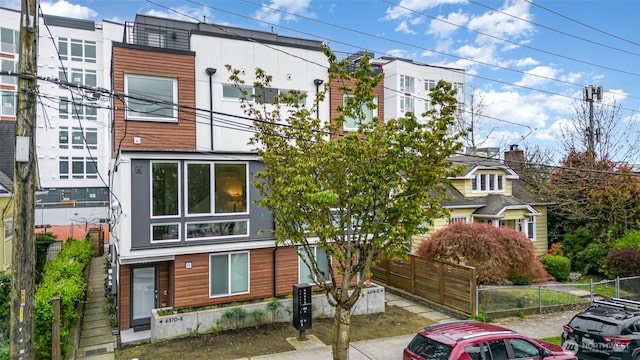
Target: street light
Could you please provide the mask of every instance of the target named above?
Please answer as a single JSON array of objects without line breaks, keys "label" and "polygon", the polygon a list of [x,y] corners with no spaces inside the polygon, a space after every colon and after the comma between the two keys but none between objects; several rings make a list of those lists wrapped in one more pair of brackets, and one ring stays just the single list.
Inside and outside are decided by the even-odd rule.
[{"label": "street light", "polygon": [[[314,79],[314,83],[316,87],[316,93],[319,93],[319,88],[324,82],[324,80],[320,79]],[[319,119],[319,101],[316,106],[318,107],[316,109],[317,119]],[[317,96],[316,94],[316,98],[317,100]]]}]

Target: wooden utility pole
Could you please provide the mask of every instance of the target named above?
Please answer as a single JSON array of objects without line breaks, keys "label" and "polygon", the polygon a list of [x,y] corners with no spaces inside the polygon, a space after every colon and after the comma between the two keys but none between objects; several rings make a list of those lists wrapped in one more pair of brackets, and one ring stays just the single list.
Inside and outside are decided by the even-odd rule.
[{"label": "wooden utility pole", "polygon": [[38,29],[37,0],[23,0],[21,9],[19,54],[17,103],[16,126],[16,153],[14,177],[14,225],[12,271],[11,314],[10,356],[11,360],[31,360],[35,358],[34,347],[34,339],[35,249],[34,219],[35,205],[36,175],[37,169],[35,148],[36,104],[37,82],[36,78]]}]

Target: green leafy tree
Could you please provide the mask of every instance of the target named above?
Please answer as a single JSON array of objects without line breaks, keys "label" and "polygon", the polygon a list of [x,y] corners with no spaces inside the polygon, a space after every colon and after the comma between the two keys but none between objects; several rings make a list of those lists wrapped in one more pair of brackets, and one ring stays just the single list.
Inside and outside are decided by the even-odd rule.
[{"label": "green leafy tree", "polygon": [[[275,224],[274,234],[277,242],[299,246],[307,255],[301,257],[311,270],[315,284],[326,293],[328,301],[335,309],[334,324],[333,359],[348,359],[351,309],[359,298],[372,264],[383,251],[389,259],[407,255],[410,235],[425,232],[424,225],[442,214],[441,200],[445,193],[446,178],[455,172],[447,158],[460,150],[459,134],[452,130],[456,108],[455,92],[447,82],[439,82],[430,95],[435,109],[424,115],[423,121],[418,121],[412,112],[399,119],[388,119],[382,125],[376,120],[366,121],[365,109],[375,109],[373,91],[383,75],[373,76],[368,58],[364,57],[355,67],[337,59],[329,50],[325,49],[330,65],[329,74],[331,83],[346,96],[344,104],[337,109],[341,114],[329,123],[316,118],[315,112],[301,104],[303,94],[294,91],[276,97],[272,104],[264,104],[259,97],[242,102],[247,114],[253,118],[257,133],[253,139],[265,168],[256,174],[255,184],[263,197],[257,202],[272,212]],[[322,248],[331,260],[330,275],[321,270],[313,250],[314,246]],[[271,76],[258,68],[254,85],[257,90],[270,88]],[[359,130],[338,136],[345,118],[357,120]],[[231,80],[242,85],[238,70],[232,70]],[[314,99],[315,106],[326,96],[326,87]]]}]

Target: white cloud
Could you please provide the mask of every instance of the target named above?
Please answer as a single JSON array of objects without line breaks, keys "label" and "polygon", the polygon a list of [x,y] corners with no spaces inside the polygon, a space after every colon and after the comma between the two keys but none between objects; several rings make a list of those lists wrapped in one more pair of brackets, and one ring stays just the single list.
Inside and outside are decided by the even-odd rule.
[{"label": "white cloud", "polygon": [[401,49],[394,49],[386,51],[386,55],[394,57],[402,58],[403,59],[415,59],[416,57],[416,53]]},{"label": "white cloud", "polygon": [[553,123],[547,128],[536,131],[534,136],[536,140],[545,141],[558,142],[558,136],[569,129],[574,128],[570,119],[564,118],[560,118]]},{"label": "white cloud", "polygon": [[514,126],[509,123],[522,125],[515,128],[518,131],[524,133],[528,132],[527,127],[534,129],[544,128],[548,118],[546,105],[547,97],[540,95],[524,94],[514,91],[501,91],[489,90],[479,94],[484,100],[484,114],[494,118],[504,120],[500,121],[496,120],[496,125],[504,126]]},{"label": "white cloud", "polygon": [[530,57],[526,57],[528,58],[520,59],[516,60],[514,63],[515,66],[520,67],[524,67],[538,65],[539,63],[538,61]]},{"label": "white cloud", "polygon": [[522,21],[518,19],[532,20],[529,3],[524,1],[517,1],[509,2],[499,11],[490,11],[471,19],[468,24],[468,28],[494,37],[487,36],[480,34],[476,39],[477,44],[484,44],[497,42],[504,43],[499,39],[506,39],[513,40],[528,36],[533,32],[533,26],[528,22]]},{"label": "white cloud", "polygon": [[287,21],[296,21],[297,19],[296,15],[303,15],[309,17],[315,17],[315,15],[308,11],[310,4],[310,0],[270,0],[272,1],[254,13],[253,16],[257,20],[273,24],[279,24],[282,20]]},{"label": "white cloud", "polygon": [[577,83],[584,77],[584,73],[574,73],[572,72],[567,75],[564,75],[560,76],[560,80],[566,82],[573,83]]},{"label": "white cloud", "polygon": [[55,2],[41,2],[40,5],[42,7],[42,11],[46,14],[81,19],[90,19],[95,17],[99,14],[89,7],[73,4],[65,0],[59,0]]},{"label": "white cloud", "polygon": [[469,16],[459,11],[460,12],[450,13],[447,17],[439,16],[430,22],[428,31],[427,32],[428,34],[432,34],[440,38],[450,37],[452,33],[459,29],[460,26],[464,26],[469,20]]},{"label": "white cloud", "polygon": [[211,22],[212,18],[210,18],[210,12],[209,8],[205,7],[192,7],[185,5],[178,7],[171,7],[172,10],[162,11],[152,9],[146,12],[145,15],[167,18],[191,22],[195,22],[204,21]]},{"label": "white cloud", "polygon": [[1,0],[0,3],[0,7],[2,7],[15,10],[20,10],[21,8],[21,1],[19,0]]},{"label": "white cloud", "polygon": [[413,35],[416,34],[415,31],[411,30],[407,24],[407,22],[405,21],[401,21],[397,26],[395,29],[395,31],[400,32],[407,34]]},{"label": "white cloud", "polygon": [[530,87],[534,86],[538,86],[542,84],[547,83],[555,79],[557,73],[557,69],[549,66],[538,66],[530,70],[526,71],[521,80],[515,83],[515,85],[522,86]]},{"label": "white cloud", "polygon": [[415,11],[419,12],[428,9],[441,5],[461,3],[466,3],[466,0],[401,0],[399,4],[393,7],[387,8],[386,13],[385,20],[396,20],[402,17],[406,17],[412,15]]}]

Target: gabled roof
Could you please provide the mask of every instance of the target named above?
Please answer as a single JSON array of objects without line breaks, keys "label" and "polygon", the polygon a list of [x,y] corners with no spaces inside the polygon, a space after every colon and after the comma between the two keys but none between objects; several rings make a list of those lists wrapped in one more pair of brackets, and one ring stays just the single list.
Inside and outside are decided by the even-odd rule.
[{"label": "gabled roof", "polygon": [[530,205],[512,196],[507,196],[500,194],[490,194],[485,196],[486,206],[479,209],[474,212],[474,216],[485,217],[500,217],[506,210],[513,209],[524,209],[528,211],[528,213],[535,214],[539,213]]},{"label": "gabled roof", "polygon": [[463,174],[455,178],[471,178],[474,173],[478,170],[485,169],[503,169],[507,174],[507,178],[514,179],[518,179],[519,177],[515,171],[498,159],[482,157],[478,156],[461,155],[448,158],[454,166],[463,166]]},{"label": "gabled roof", "polygon": [[0,171],[0,193],[13,193],[13,180],[8,177],[4,172]]}]

